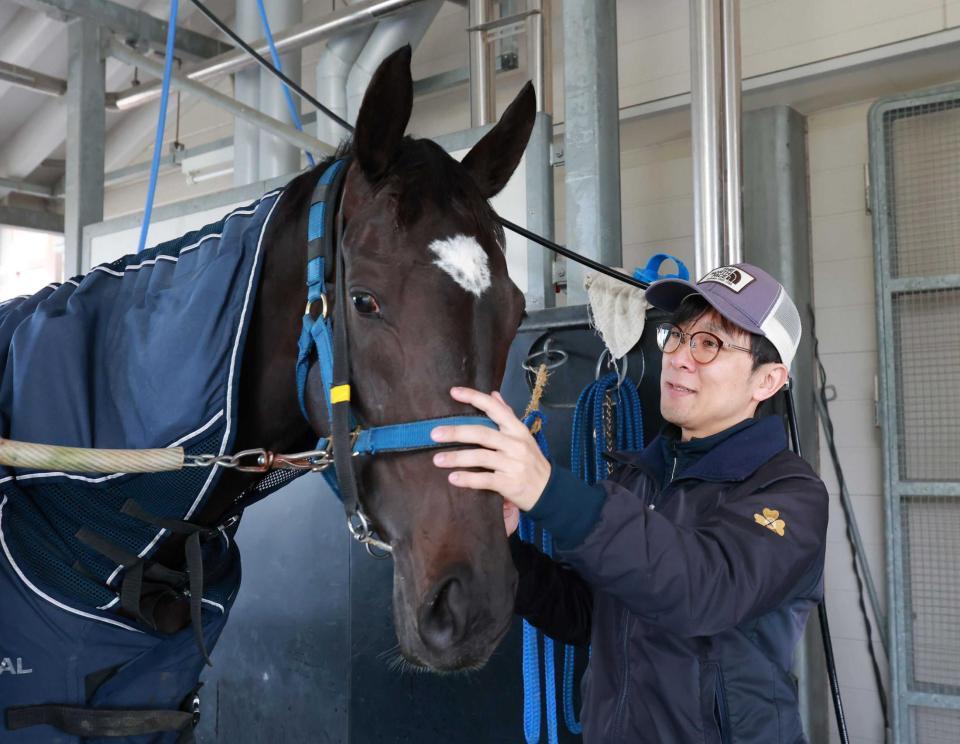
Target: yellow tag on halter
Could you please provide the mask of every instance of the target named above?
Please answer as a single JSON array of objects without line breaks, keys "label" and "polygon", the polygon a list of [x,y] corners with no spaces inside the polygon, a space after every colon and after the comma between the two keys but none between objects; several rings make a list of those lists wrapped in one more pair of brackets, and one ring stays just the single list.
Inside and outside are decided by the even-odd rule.
[{"label": "yellow tag on halter", "polygon": [[332,386],[330,393],[331,403],[336,404],[350,401],[350,384],[345,384],[333,387]]}]

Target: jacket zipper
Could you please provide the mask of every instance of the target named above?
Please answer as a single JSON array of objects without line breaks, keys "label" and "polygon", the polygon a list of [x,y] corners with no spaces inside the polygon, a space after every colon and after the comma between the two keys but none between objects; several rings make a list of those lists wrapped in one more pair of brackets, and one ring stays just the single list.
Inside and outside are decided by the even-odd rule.
[{"label": "jacket zipper", "polygon": [[614,731],[621,734],[623,733],[623,719],[629,684],[629,668],[628,649],[629,627],[629,611],[625,607],[622,614],[623,618],[621,629],[622,633],[622,675],[620,695],[619,694],[614,720]]},{"label": "jacket zipper", "polygon": [[715,701],[719,715],[719,720],[718,722],[721,744],[730,744],[731,740],[730,724],[724,687],[723,675],[718,664],[716,675],[716,684]]}]

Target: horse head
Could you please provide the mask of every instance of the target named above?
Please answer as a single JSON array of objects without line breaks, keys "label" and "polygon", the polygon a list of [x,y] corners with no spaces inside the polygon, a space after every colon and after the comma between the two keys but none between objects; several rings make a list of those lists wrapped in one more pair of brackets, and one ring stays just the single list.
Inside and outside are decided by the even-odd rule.
[{"label": "horse head", "polygon": [[[528,83],[495,126],[458,162],[433,141],[404,137],[413,101],[409,46],[386,58],[372,79],[359,112],[342,193],[338,250],[343,252],[345,287],[331,288],[330,295],[347,298],[344,316],[348,330],[353,413],[364,426],[378,426],[457,414],[476,414],[450,399],[449,387],[460,384],[488,391],[500,387],[509,348],[523,314],[524,298],[507,274],[503,233],[487,200],[502,190],[522,157],[535,117],[534,91]],[[409,662],[440,671],[482,666],[507,631],[512,617],[516,579],[504,532],[501,498],[490,492],[470,493],[452,488],[427,451],[355,458],[361,503],[382,539],[390,544],[394,561],[394,617],[401,651]],[[329,432],[323,386],[315,364],[307,378],[306,398],[311,424],[318,433]]]}]

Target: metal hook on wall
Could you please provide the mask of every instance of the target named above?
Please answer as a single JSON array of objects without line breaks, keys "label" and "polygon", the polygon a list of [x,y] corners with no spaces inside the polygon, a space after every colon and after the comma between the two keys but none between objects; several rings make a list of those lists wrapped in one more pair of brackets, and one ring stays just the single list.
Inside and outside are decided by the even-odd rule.
[{"label": "metal hook on wall", "polygon": [[599,379],[601,375],[604,359],[607,359],[607,366],[608,370],[617,372],[617,388],[620,388],[627,376],[628,368],[628,360],[626,354],[622,358],[622,367],[607,348],[604,348],[599,357],[595,369],[595,379]]},{"label": "metal hook on wall", "polygon": [[569,355],[566,351],[558,348],[552,348],[554,340],[549,334],[544,341],[543,346],[540,350],[531,352],[520,365],[524,371],[528,387],[532,389],[536,373],[541,364],[545,365],[548,371],[554,370],[567,362]]}]

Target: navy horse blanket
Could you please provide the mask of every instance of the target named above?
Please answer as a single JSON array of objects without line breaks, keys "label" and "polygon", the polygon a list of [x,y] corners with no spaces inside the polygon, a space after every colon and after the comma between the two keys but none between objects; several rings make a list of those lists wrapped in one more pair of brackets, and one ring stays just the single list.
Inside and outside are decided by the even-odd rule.
[{"label": "navy horse blanket", "polygon": [[[88,274],[0,304],[0,436],[20,441],[97,448],[147,448],[182,446],[188,454],[231,452],[235,436],[241,360],[260,273],[266,227],[281,194],[276,190],[216,223],[144,252],[93,268]],[[169,474],[73,474],[0,468],[0,716],[12,707],[46,704],[113,709],[180,709],[194,692],[203,662],[190,629],[166,635],[119,613],[126,576],[142,567],[170,532],[157,522],[191,519],[218,483],[220,468],[193,468]],[[229,529],[202,543],[204,573],[214,565],[202,596],[202,632],[208,649],[214,647],[240,583],[240,561]],[[90,742],[174,742],[177,733],[105,738],[73,736],[46,724],[12,729],[0,719],[0,743],[39,744]],[[132,516],[128,504],[137,504],[140,516]]]}]

